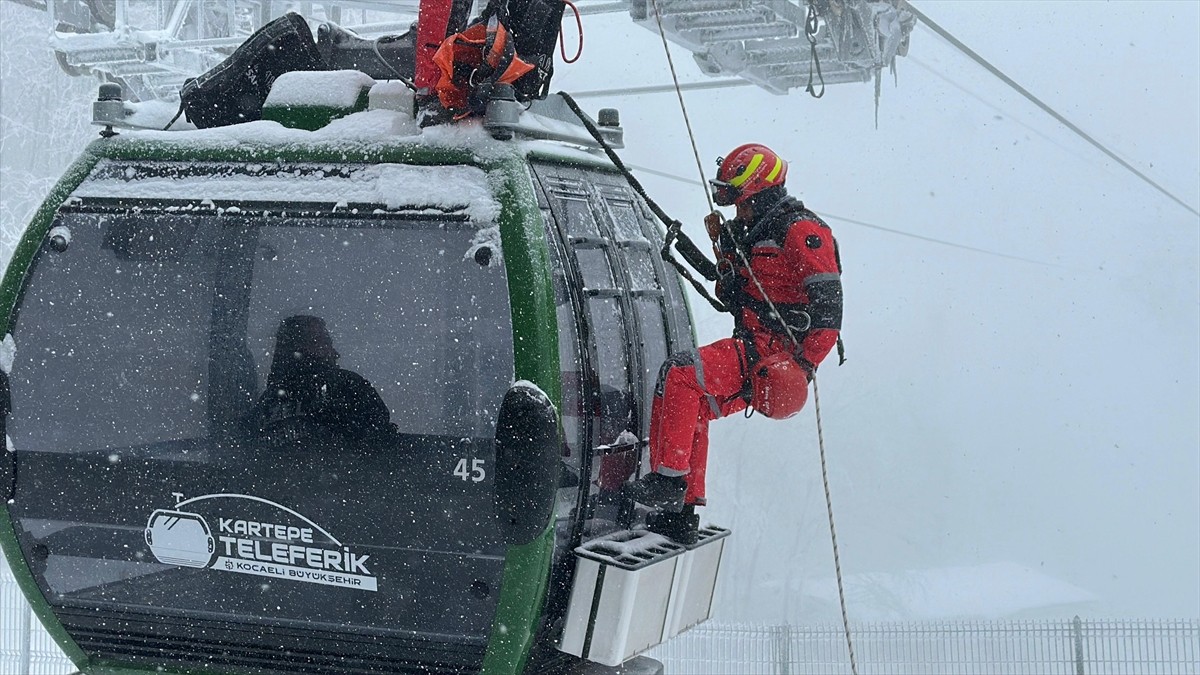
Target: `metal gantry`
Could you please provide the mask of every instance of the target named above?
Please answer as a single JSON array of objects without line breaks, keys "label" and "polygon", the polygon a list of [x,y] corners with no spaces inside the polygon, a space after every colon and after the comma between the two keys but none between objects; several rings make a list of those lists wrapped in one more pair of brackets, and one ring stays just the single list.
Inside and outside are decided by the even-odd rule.
[{"label": "metal gantry", "polygon": [[661,26],[668,39],[690,50],[701,71],[710,76],[740,77],[778,95],[819,80],[827,84],[869,81],[884,69],[894,66],[895,58],[906,54],[915,18],[901,2],[857,0],[650,0],[630,0],[630,14],[636,23],[657,33]]},{"label": "metal gantry", "polygon": [[[661,28],[667,39],[689,50],[702,73],[713,77],[738,78],[780,95],[815,81],[824,83],[867,82],[895,64],[896,57],[905,55],[916,19],[902,0],[575,0],[581,15],[626,12],[635,23],[657,33]],[[339,0],[323,1],[245,0],[8,0],[49,12],[56,27],[48,42],[62,68],[71,75],[93,75],[123,84],[131,96],[140,99],[175,99],[183,82],[214,67],[263,24],[292,10],[312,20],[333,22],[366,38],[405,32],[416,19],[420,0]],[[476,0],[478,10],[486,0]]]}]

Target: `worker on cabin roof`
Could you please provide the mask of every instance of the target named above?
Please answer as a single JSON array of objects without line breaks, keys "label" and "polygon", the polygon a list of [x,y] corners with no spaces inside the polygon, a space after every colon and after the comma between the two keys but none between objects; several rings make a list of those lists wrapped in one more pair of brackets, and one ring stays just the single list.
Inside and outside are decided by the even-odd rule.
[{"label": "worker on cabin roof", "polygon": [[674,353],[660,368],[651,415],[650,446],[652,472],[628,486],[627,493],[634,501],[661,509],[647,518],[650,530],[689,544],[697,537],[698,519],[694,507],[704,505],[709,421],[751,408],[777,420],[792,416],[804,406],[812,374],[838,340],[842,315],[842,291],[837,244],[828,225],[786,191],[787,162],[763,145],[746,143],[721,160],[716,180],[710,181],[715,204],[736,207],[736,218],[725,223],[717,210],[704,219],[718,259],[717,297],[735,315],[734,335],[690,352]]}]

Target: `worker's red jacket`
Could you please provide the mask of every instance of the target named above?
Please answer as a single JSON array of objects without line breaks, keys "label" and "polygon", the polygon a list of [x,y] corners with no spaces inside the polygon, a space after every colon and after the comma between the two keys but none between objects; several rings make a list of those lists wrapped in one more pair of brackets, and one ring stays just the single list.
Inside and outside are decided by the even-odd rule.
[{"label": "worker's red jacket", "polygon": [[[718,298],[736,306],[735,319],[742,337],[749,339],[762,356],[784,350],[793,351],[783,326],[772,314],[759,289],[760,285],[800,342],[800,348],[793,353],[810,371],[822,361],[836,343],[842,320],[842,290],[836,242],[828,225],[793,197],[785,197],[751,224],[731,220],[729,227],[738,237],[757,284],[746,269],[725,229],[718,241],[719,268],[724,274],[718,284]],[[806,321],[801,312],[806,313],[811,321]]]}]

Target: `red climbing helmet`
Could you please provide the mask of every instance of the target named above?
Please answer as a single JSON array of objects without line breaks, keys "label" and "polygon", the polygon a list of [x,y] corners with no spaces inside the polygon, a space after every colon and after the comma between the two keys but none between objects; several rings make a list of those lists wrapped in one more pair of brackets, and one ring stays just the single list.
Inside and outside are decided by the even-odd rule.
[{"label": "red climbing helmet", "polygon": [[802,409],[807,399],[808,373],[788,352],[780,352],[763,358],[754,366],[751,374],[752,394],[751,405],[755,410],[772,419],[785,419],[794,415]]},{"label": "red climbing helmet", "polygon": [[715,180],[710,180],[713,199],[717,205],[726,206],[741,203],[763,190],[784,184],[787,173],[787,163],[769,148],[760,144],[745,144],[736,148],[724,158],[719,160],[720,166]]}]

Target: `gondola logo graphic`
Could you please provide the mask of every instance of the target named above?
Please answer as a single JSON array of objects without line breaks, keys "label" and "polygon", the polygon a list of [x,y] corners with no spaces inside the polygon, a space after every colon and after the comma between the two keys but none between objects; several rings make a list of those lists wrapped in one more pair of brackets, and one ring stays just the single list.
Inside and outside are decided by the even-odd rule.
[{"label": "gondola logo graphic", "polygon": [[377,580],[366,565],[370,555],[360,555],[303,515],[282,505],[255,496],[236,494],[212,494],[182,500],[182,494],[174,493],[179,500],[173,509],[157,509],[150,516],[145,529],[145,541],[159,563],[183,567],[201,568],[377,592]]},{"label": "gondola logo graphic", "polygon": [[202,568],[208,566],[215,552],[215,541],[205,520],[197,514],[179,511],[159,509],[153,512],[145,530],[145,539],[155,557],[161,562],[178,566]]}]

